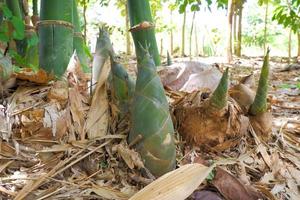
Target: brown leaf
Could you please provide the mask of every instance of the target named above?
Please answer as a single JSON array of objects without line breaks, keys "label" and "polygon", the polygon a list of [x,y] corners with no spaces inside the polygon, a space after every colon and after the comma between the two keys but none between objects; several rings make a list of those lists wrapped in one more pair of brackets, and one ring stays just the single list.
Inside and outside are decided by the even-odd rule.
[{"label": "brown leaf", "polygon": [[24,80],[39,84],[46,84],[55,77],[51,76],[53,75],[46,74],[48,73],[42,69],[39,69],[39,71],[35,72],[30,68],[23,68],[20,72],[16,72],[16,78],[22,80]]},{"label": "brown leaf", "polygon": [[222,200],[222,198],[215,192],[207,190],[201,190],[203,191],[198,191],[193,194],[192,197],[195,200]]},{"label": "brown leaf", "polygon": [[75,129],[76,131],[79,135],[81,139],[81,140],[85,139],[85,135],[83,127],[84,126],[85,118],[85,110],[83,104],[83,98],[82,96],[76,88],[71,88],[69,91],[69,96],[70,108],[72,116],[72,118],[75,123]]},{"label": "brown leaf", "polygon": [[226,199],[233,200],[239,200],[243,199],[252,200],[256,200],[263,197],[260,194],[252,188],[243,184],[237,179],[232,175],[226,171],[218,167],[217,166],[215,176],[212,182],[212,183]]}]

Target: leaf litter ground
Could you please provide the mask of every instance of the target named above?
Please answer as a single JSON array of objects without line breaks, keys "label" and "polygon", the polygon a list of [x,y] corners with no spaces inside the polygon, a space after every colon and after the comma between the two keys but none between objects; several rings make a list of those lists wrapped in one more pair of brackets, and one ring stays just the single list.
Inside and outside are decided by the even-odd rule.
[{"label": "leaf litter ground", "polygon": [[[155,183],[155,179],[143,165],[139,155],[132,148],[132,144],[127,144],[126,140],[130,127],[128,117],[119,117],[117,108],[110,100],[110,92],[103,96],[103,92],[108,86],[105,82],[107,76],[103,75],[101,85],[97,86],[99,90],[94,100],[90,100],[86,86],[87,78],[75,68],[66,76],[66,80],[47,83],[48,79],[44,73],[34,74],[27,71],[17,74],[17,88],[9,92],[0,106],[0,131],[1,135],[0,148],[0,198],[5,199],[128,199],[147,185],[152,183],[152,194],[163,186],[167,189],[194,187],[197,191],[183,190],[190,199],[300,199],[299,187],[300,183],[300,95],[299,84],[300,70],[282,71],[283,67],[281,63],[271,62],[272,75],[268,101],[272,104],[273,122],[273,132],[271,141],[267,143],[263,142],[251,128],[240,141],[232,141],[234,147],[229,150],[221,151],[214,149],[201,150],[190,146],[176,132],[177,154],[177,167],[192,163],[198,163],[205,166],[217,165],[199,187],[201,177],[197,176],[198,182],[193,182],[177,175],[165,177],[161,183]],[[257,80],[262,60],[261,58],[238,59],[230,68],[232,82],[237,81],[241,76],[253,73]],[[166,90],[171,104],[184,97],[184,93]],[[207,174],[207,170],[199,170],[188,166],[182,170],[184,174],[200,173]],[[177,199],[176,192],[165,194],[159,199]],[[130,60],[129,72],[135,74],[134,62]],[[133,199],[144,199],[137,194]],[[225,64],[220,64],[221,68],[226,68]],[[33,81],[38,85],[25,80]]]}]

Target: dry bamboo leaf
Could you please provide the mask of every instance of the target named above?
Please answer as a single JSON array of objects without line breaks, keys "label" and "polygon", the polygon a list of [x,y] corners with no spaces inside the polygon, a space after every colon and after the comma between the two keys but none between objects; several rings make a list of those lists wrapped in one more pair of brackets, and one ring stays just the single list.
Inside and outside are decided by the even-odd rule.
[{"label": "dry bamboo leaf", "polygon": [[226,199],[232,200],[241,199],[253,200],[262,199],[261,195],[252,188],[249,186],[243,184],[236,178],[232,175],[226,171],[218,167],[216,169],[216,174],[212,182],[212,183]]},{"label": "dry bamboo leaf", "polygon": [[124,193],[121,192],[108,187],[105,187],[97,185],[93,185],[91,189],[87,189],[95,193],[99,196],[106,199],[115,200],[126,200],[130,197]]},{"label": "dry bamboo leaf", "polygon": [[117,146],[118,153],[122,158],[130,169],[132,169],[136,166],[139,169],[144,168],[144,165],[139,154],[136,151],[132,150],[125,146],[121,144]]},{"label": "dry bamboo leaf", "polygon": [[88,113],[88,115],[85,126],[85,129],[88,134],[88,138],[90,139],[103,136],[107,134],[109,117],[109,106],[106,88],[105,82],[108,76],[108,71],[109,73],[110,66],[109,62],[106,62],[101,72],[92,100],[90,109]]},{"label": "dry bamboo leaf", "polygon": [[272,169],[272,163],[270,155],[267,153],[267,149],[265,145],[261,143],[257,148],[257,150],[261,155],[263,159],[270,169]]},{"label": "dry bamboo leaf", "polygon": [[66,82],[62,81],[56,81],[53,85],[52,87],[47,95],[47,99],[50,101],[57,101],[61,103],[61,105],[65,103],[68,99],[68,88]]},{"label": "dry bamboo leaf", "polygon": [[81,140],[85,139],[85,134],[83,129],[84,125],[85,117],[83,101],[84,101],[82,96],[78,90],[79,89],[73,88],[72,87],[69,91],[69,96],[70,108],[72,116],[73,121],[75,122],[74,125],[76,131],[80,136]]},{"label": "dry bamboo leaf", "polygon": [[16,77],[17,79],[29,81],[35,83],[42,84],[46,84],[55,77],[52,76],[47,74],[47,72],[42,69],[39,69],[39,71],[35,72],[31,69],[29,68],[23,68],[21,71],[16,73]]},{"label": "dry bamboo leaf", "polygon": [[174,199],[179,200],[183,200],[192,194],[195,189],[203,182],[212,170],[213,170],[214,166],[209,167],[199,164],[189,164],[181,167],[164,175],[156,180],[134,195],[130,200],[143,200],[147,199],[156,200],[154,199],[161,200],[172,200]]},{"label": "dry bamboo leaf", "polygon": [[11,161],[9,161],[4,163],[0,163],[0,173],[4,170],[11,164],[15,161],[13,160]]},{"label": "dry bamboo leaf", "polygon": [[16,149],[12,147],[9,143],[5,142],[2,142],[0,139],[0,155],[2,155],[8,157],[15,157],[16,155]]},{"label": "dry bamboo leaf", "polygon": [[53,145],[52,147],[43,149],[35,152],[39,153],[43,153],[56,152],[60,152],[70,150],[72,146],[68,144],[62,144],[60,145]]},{"label": "dry bamboo leaf", "polygon": [[16,196],[16,192],[8,190],[4,187],[0,185],[0,192],[3,193],[7,194],[11,196]]}]

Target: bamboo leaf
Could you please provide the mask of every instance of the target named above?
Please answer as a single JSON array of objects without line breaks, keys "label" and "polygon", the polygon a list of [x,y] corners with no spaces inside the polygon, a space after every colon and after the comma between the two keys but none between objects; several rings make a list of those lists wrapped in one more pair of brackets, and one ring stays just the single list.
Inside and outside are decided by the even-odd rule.
[{"label": "bamboo leaf", "polygon": [[142,200],[146,199],[157,200],[183,200],[192,194],[194,190],[198,188],[198,187],[206,178],[211,173],[215,166],[207,167],[200,164],[189,164],[181,167],[175,170],[164,175],[144,188],[129,199],[132,200]]}]

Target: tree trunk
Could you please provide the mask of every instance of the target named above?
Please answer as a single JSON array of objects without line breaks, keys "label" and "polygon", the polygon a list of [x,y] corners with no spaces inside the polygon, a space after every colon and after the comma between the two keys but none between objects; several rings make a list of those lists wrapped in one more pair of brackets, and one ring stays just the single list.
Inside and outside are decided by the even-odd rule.
[{"label": "tree trunk", "polygon": [[264,35],[264,55],[266,54],[267,48],[267,25],[268,21],[267,23],[268,17],[268,11],[269,5],[268,0],[266,1],[266,5],[265,16],[265,20]]},{"label": "tree trunk", "polygon": [[237,48],[236,55],[239,57],[241,57],[241,51],[242,47],[241,49],[242,41],[242,17],[243,9],[243,5],[241,2],[239,9],[239,18],[238,25],[237,40]]},{"label": "tree trunk", "polygon": [[190,33],[190,37],[189,40],[190,38],[189,45],[189,56],[191,60],[192,58],[192,36],[194,24],[195,19],[196,11],[193,12],[192,24]]},{"label": "tree trunk", "polygon": [[67,67],[73,52],[73,37],[74,33],[73,22],[73,0],[63,0],[65,1],[57,0],[42,0],[41,3],[40,17],[41,19],[38,30],[39,36],[39,55],[40,67],[49,72],[52,73],[58,77],[61,77],[64,73]]},{"label": "tree trunk", "polygon": [[234,53],[236,56],[237,48],[237,8],[235,4],[234,7],[233,12],[234,10],[233,17],[233,31],[232,35],[233,37],[233,41]]},{"label": "tree trunk", "polygon": [[292,63],[291,62],[291,44],[292,34],[292,30],[291,28],[289,32],[288,45],[288,64]]},{"label": "tree trunk", "polygon": [[85,42],[87,39],[87,19],[86,15],[87,7],[87,1],[85,0],[83,2],[83,11],[84,25],[84,36]]},{"label": "tree trunk", "polygon": [[131,46],[130,35],[129,31],[130,27],[129,23],[128,8],[127,3],[125,4],[126,16],[126,51],[127,55],[131,55]]},{"label": "tree trunk", "polygon": [[228,29],[227,38],[228,36],[227,41],[227,62],[230,63],[233,61],[232,52],[232,27],[233,11],[233,0],[228,0]]},{"label": "tree trunk", "polygon": [[195,32],[194,30],[195,38],[195,48],[196,46],[195,51],[195,56],[198,57],[199,55],[199,49],[198,42],[198,38],[197,33],[198,35],[197,28],[197,24],[195,24]]},{"label": "tree trunk", "polygon": [[297,54],[300,59],[300,33],[299,31],[297,35],[298,37],[298,53]]},{"label": "tree trunk", "polygon": [[181,46],[181,56],[185,56],[185,33],[186,19],[186,11],[184,11],[183,19],[182,32],[182,38],[181,38],[182,40],[181,43],[182,41]]},{"label": "tree trunk", "polygon": [[149,0],[128,0],[128,11],[131,27],[131,33],[134,41],[135,47],[136,55],[138,59],[142,59],[145,54],[145,49],[148,49],[151,56],[152,56],[156,66],[160,66],[160,57],[159,53],[155,34],[155,30],[150,7]]},{"label": "tree trunk", "polygon": [[163,55],[163,38],[161,38],[160,43],[161,47],[160,45],[160,55]]},{"label": "tree trunk", "polygon": [[[173,55],[174,44],[173,37],[173,29],[171,28],[170,33],[170,54]],[[172,20],[173,16],[173,12],[171,9],[170,14],[170,23],[172,27],[173,24],[173,18]]]}]

